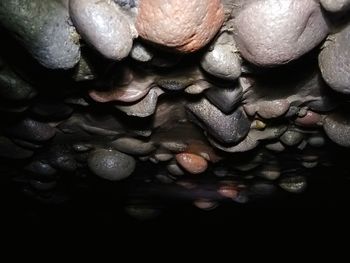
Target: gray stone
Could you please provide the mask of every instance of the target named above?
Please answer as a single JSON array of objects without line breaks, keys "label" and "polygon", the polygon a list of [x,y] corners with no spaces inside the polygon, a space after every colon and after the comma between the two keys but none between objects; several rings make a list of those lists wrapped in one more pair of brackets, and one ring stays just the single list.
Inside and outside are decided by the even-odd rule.
[{"label": "gray stone", "polygon": [[108,59],[116,60],[120,60],[128,56],[131,50],[133,42],[133,38],[136,36],[136,32],[133,31],[128,17],[122,11],[119,6],[111,1],[103,0],[98,1],[94,0],[71,0],[69,4],[70,8],[69,11],[73,22],[81,36],[85,40]]},{"label": "gray stone", "polygon": [[154,151],[155,147],[153,143],[151,142],[145,142],[141,140],[134,138],[126,137],[122,137],[110,143],[111,146],[116,149],[127,154],[136,155],[147,155]]},{"label": "gray stone", "polygon": [[0,2],[0,24],[9,30],[26,48],[31,54],[35,58],[45,67],[53,69],[68,69],[73,68],[80,58],[80,53],[79,38],[74,28],[70,25],[70,21],[68,11],[60,2],[53,0],[4,0]]},{"label": "gray stone", "polygon": [[140,62],[147,62],[153,59],[153,53],[142,44],[138,42],[134,42],[132,49],[130,54],[132,58]]},{"label": "gray stone", "polygon": [[286,191],[290,192],[291,193],[297,193],[295,194],[301,193],[305,190],[307,186],[307,182],[305,177],[301,176],[287,176],[289,177],[284,177],[280,179],[279,184],[280,187]]},{"label": "gray stone", "polygon": [[289,146],[295,146],[302,142],[304,135],[301,133],[297,131],[291,130],[287,130],[280,138],[281,142],[286,145]]},{"label": "gray stone", "polygon": [[342,12],[348,10],[350,7],[350,0],[320,0],[320,2],[324,9],[330,12]]},{"label": "gray stone", "polygon": [[126,178],[131,175],[135,168],[136,163],[134,158],[130,156],[120,152],[113,150],[100,149],[94,151],[90,153],[88,160],[88,165],[91,171],[96,175],[104,179],[115,181],[121,180]]},{"label": "gray stone", "polygon": [[326,117],[324,121],[324,129],[328,137],[334,142],[344,147],[350,147],[350,117],[349,113],[333,113]]}]

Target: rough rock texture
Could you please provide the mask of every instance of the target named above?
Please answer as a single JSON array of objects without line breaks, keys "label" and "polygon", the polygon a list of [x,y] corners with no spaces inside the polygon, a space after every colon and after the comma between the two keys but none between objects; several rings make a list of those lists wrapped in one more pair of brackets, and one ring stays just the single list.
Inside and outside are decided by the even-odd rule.
[{"label": "rough rock texture", "polygon": [[350,1],[348,0],[320,0],[320,2],[324,9],[330,12],[342,12],[348,10],[350,7]]},{"label": "rough rock texture", "polygon": [[224,20],[224,11],[220,0],[196,0],[192,1],[168,0],[165,2],[162,0],[141,0],[139,4],[139,11],[136,23],[136,27],[139,34],[144,39],[157,44],[171,48],[178,51],[187,53],[196,51],[206,45],[215,35],[218,31]]},{"label": "rough rock texture", "polygon": [[306,0],[302,1],[296,0],[260,0],[248,2],[235,19],[236,37],[238,48],[244,58],[250,62],[257,65],[267,67],[275,66],[287,63],[300,57],[314,48],[327,36],[328,30],[328,26],[318,2],[314,0]]}]

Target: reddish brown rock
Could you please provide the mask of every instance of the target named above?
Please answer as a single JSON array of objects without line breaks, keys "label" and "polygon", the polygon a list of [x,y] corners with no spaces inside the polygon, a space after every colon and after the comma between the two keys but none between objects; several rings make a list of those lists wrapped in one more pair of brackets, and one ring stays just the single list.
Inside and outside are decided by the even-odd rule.
[{"label": "reddish brown rock", "polygon": [[218,193],[222,196],[227,198],[234,199],[238,196],[238,191],[237,187],[231,184],[227,184],[220,186],[220,188],[218,189]]},{"label": "reddish brown rock", "polygon": [[224,21],[224,10],[220,0],[194,0],[190,1],[176,0],[141,0],[139,4],[139,12],[136,23],[136,27],[138,32],[141,37],[151,42],[171,48],[181,52],[188,53],[196,51],[206,45],[213,38],[220,28]]},{"label": "reddish brown rock", "polygon": [[179,164],[187,171],[192,174],[198,174],[202,173],[206,170],[208,165],[206,160],[202,157],[194,154],[188,153],[181,153],[176,155],[176,159]]}]

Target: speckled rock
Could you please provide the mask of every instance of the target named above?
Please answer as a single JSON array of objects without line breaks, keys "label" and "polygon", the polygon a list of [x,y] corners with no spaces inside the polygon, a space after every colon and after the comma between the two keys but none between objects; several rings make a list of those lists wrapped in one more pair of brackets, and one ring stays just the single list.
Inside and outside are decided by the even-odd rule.
[{"label": "speckled rock", "polygon": [[347,26],[338,33],[330,36],[325,43],[321,52],[319,56],[319,64],[322,75],[324,79],[329,86],[336,91],[347,94],[350,94],[350,48],[349,44],[350,38],[350,24]]},{"label": "speckled rock", "polygon": [[331,140],[340,145],[346,147],[350,147],[350,117],[349,113],[335,113],[331,114],[325,118],[324,123],[324,129],[327,135]]},{"label": "speckled rock", "polygon": [[42,1],[40,0],[4,0],[0,2],[0,24],[9,30],[26,48],[31,54],[35,58],[45,67],[53,69],[68,69],[73,68],[80,58],[80,53],[79,38],[74,27],[71,26],[68,11],[59,1],[53,0]]},{"label": "speckled rock", "polygon": [[287,63],[300,57],[318,45],[327,35],[329,29],[318,2],[314,0],[261,0],[259,1],[249,1],[243,8],[235,19],[236,33],[236,40],[238,47],[243,57],[252,63],[261,66],[267,67],[276,66]]},{"label": "speckled rock", "polygon": [[82,0],[70,0],[69,7],[69,11],[73,22],[81,36],[85,40],[108,59],[116,60],[120,60],[128,56],[131,50],[133,42],[133,38],[136,37],[136,33],[131,24],[127,16],[122,11],[118,5],[111,1],[103,0],[99,1],[91,0],[80,1]]},{"label": "speckled rock", "polygon": [[104,179],[115,181],[121,180],[126,178],[131,175],[135,168],[135,162],[134,158],[130,156],[120,152],[113,150],[98,149],[90,153],[88,160],[88,165],[91,171],[98,176]]},{"label": "speckled rock", "polygon": [[214,76],[224,79],[230,80],[234,80],[238,78],[241,74],[241,61],[234,41],[233,36],[227,33],[223,33],[215,42],[211,48],[205,53],[201,61],[201,65],[204,70]]},{"label": "speckled rock", "polygon": [[163,0],[141,0],[139,4],[139,12],[137,17],[136,26],[138,32],[141,37],[151,42],[171,48],[181,52],[193,52],[208,44],[218,31],[224,20],[224,10],[220,0],[196,0],[190,1],[172,0],[168,0],[166,6]]},{"label": "speckled rock", "polygon": [[324,9],[330,12],[342,12],[348,10],[350,7],[350,0],[320,0],[320,2]]}]

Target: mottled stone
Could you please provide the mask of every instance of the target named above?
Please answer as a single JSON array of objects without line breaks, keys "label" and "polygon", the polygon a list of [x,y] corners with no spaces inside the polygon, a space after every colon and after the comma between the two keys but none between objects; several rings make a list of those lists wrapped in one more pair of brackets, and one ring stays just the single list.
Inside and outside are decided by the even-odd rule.
[{"label": "mottled stone", "polygon": [[33,98],[36,94],[36,90],[13,71],[9,68],[5,67],[5,68],[0,69],[0,97],[3,99],[7,100],[16,101],[27,100]]},{"label": "mottled stone", "polygon": [[214,76],[224,79],[230,80],[234,80],[238,78],[241,74],[241,60],[238,53],[234,39],[232,34],[224,33],[214,42],[212,47],[205,53],[201,61],[201,65],[204,70]]},{"label": "mottled stone", "polygon": [[197,102],[187,104],[186,106],[191,113],[197,117],[196,122],[199,121],[199,125],[203,126],[209,134],[219,141],[225,143],[236,143],[240,141],[248,134],[250,126],[250,122],[243,110],[239,108],[232,113],[227,115],[223,113],[217,108],[213,105],[207,100],[204,98]]},{"label": "mottled stone", "polygon": [[88,160],[88,165],[91,171],[96,175],[104,179],[115,181],[121,180],[126,178],[131,175],[135,168],[135,162],[134,158],[130,156],[120,152],[113,150],[98,149],[90,153]]},{"label": "mottled stone", "polygon": [[281,142],[286,145],[289,146],[295,146],[302,142],[304,135],[301,133],[297,131],[291,130],[287,130],[280,138]]},{"label": "mottled stone", "polygon": [[36,59],[45,67],[53,69],[68,69],[73,68],[80,58],[80,53],[79,38],[75,30],[70,21],[68,11],[59,1],[53,0],[4,0],[0,2],[0,24],[6,28],[22,43],[35,59]]},{"label": "mottled stone", "polygon": [[70,15],[74,24],[84,40],[85,40],[108,59],[116,60],[120,60],[126,57],[130,53],[132,46],[134,37],[136,37],[136,32],[133,32],[131,25],[128,18],[121,10],[119,6],[111,1],[103,0],[98,1],[92,0],[70,0],[69,7]]},{"label": "mottled stone", "polygon": [[215,35],[218,31],[224,20],[224,10],[220,0],[195,0],[191,1],[173,0],[168,0],[165,4],[163,0],[140,0],[138,14],[136,24],[137,31],[141,37],[151,42],[171,48],[181,52],[193,52],[205,46]]},{"label": "mottled stone", "polygon": [[153,56],[154,56],[152,52],[144,45],[138,42],[134,42],[130,55],[132,58],[140,62],[147,62],[151,60],[152,60]]},{"label": "mottled stone", "polygon": [[346,147],[350,147],[350,117],[349,113],[333,113],[326,117],[324,121],[324,129],[328,137],[334,142],[342,146]]},{"label": "mottled stone", "polygon": [[236,41],[239,49],[243,57],[252,63],[261,66],[269,67],[287,63],[300,57],[315,47],[327,36],[328,30],[328,25],[322,13],[319,3],[314,0],[261,0],[259,1],[248,1],[235,19],[236,33]]},{"label": "mottled stone", "polygon": [[134,138],[126,137],[122,137],[110,143],[111,146],[118,150],[127,154],[136,155],[145,155],[149,154],[156,149],[152,142],[147,142]]},{"label": "mottled stone", "polygon": [[243,89],[239,86],[237,85],[231,88],[211,87],[211,88],[205,91],[205,95],[211,103],[212,103],[217,107],[223,112],[226,114],[228,114],[238,107],[238,106],[242,99],[243,93]]},{"label": "mottled stone", "polygon": [[194,154],[186,153],[181,153],[176,155],[176,159],[179,164],[187,171],[192,174],[198,174],[202,173],[207,169],[208,165],[206,160],[202,157]]},{"label": "mottled stone", "polygon": [[350,24],[343,29],[339,32],[335,34],[330,36],[325,43],[319,56],[319,64],[322,75],[326,83],[334,90],[341,93],[350,94],[350,48],[349,44],[350,40]]},{"label": "mottled stone", "polygon": [[328,11],[331,12],[342,12],[348,10],[350,7],[350,0],[320,0],[320,2],[323,8]]},{"label": "mottled stone", "polygon": [[286,191],[290,192],[291,193],[296,193],[296,194],[304,192],[307,186],[307,182],[305,177],[301,176],[293,176],[291,177],[285,177],[281,178],[279,182],[279,186]]}]

